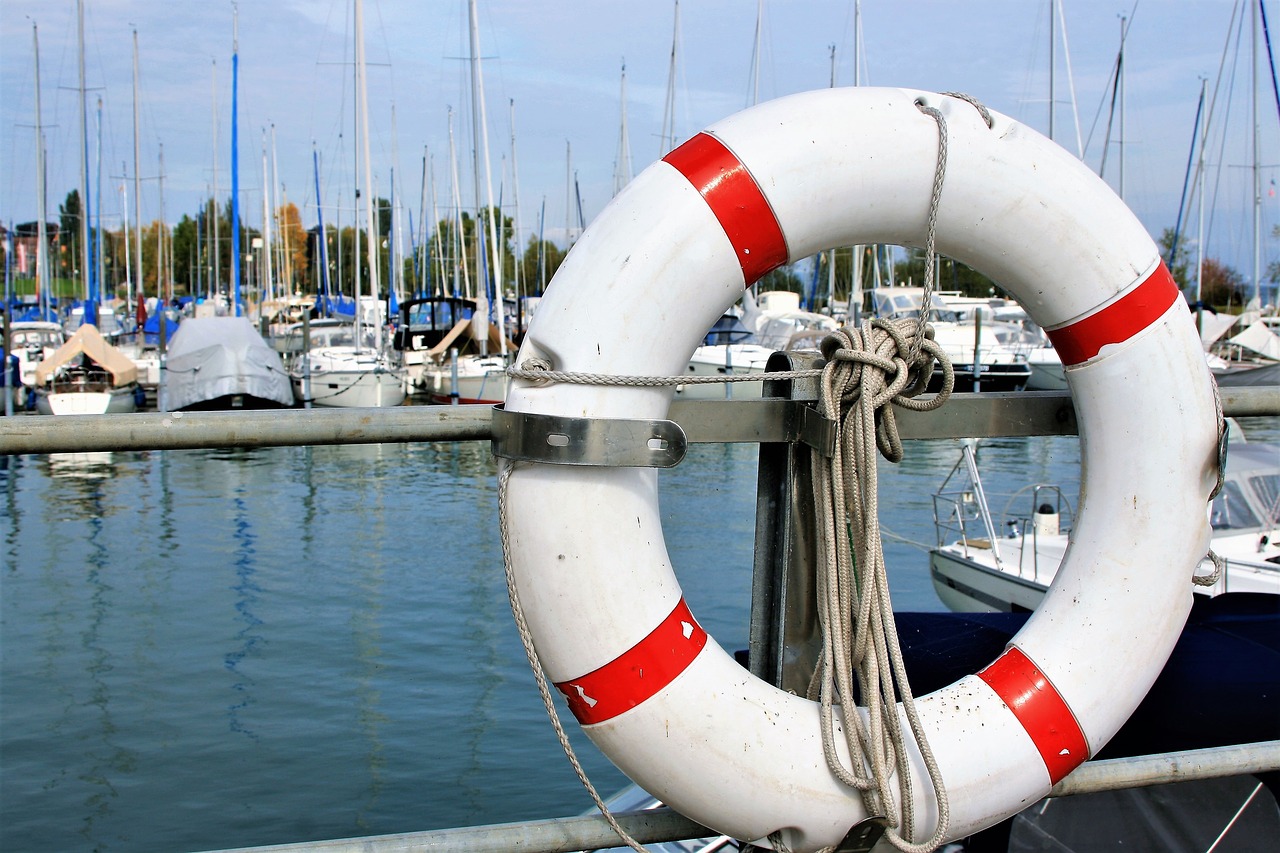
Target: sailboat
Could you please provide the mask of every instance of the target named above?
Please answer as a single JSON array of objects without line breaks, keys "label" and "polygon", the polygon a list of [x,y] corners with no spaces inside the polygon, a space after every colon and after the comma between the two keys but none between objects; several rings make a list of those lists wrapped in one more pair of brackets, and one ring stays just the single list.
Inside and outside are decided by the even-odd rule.
[{"label": "sailboat", "polygon": [[[505,398],[507,386],[506,368],[509,356],[517,347],[506,335],[502,272],[502,243],[495,221],[495,210],[488,159],[488,140],[481,74],[477,16],[475,0],[469,0],[470,59],[472,92],[473,160],[474,195],[476,211],[475,293],[472,299],[461,300],[451,297],[435,306],[430,299],[417,306],[402,306],[405,342],[433,341],[421,361],[423,367],[416,386],[435,403],[501,403]],[[480,208],[480,169],[482,159],[488,181],[489,204],[486,218]],[[490,305],[495,305],[496,325],[490,323]],[[493,300],[486,292],[492,274]],[[442,330],[440,318],[447,318],[449,326]],[[462,243],[462,231],[457,229],[458,240]]]},{"label": "sailboat", "polygon": [[136,411],[141,394],[137,379],[137,367],[126,355],[106,341],[93,324],[85,323],[59,348],[36,366],[34,391],[37,411],[42,414],[63,415],[121,413]]},{"label": "sailboat", "polygon": [[[401,405],[407,396],[405,370],[389,349],[383,346],[382,332],[385,322],[378,299],[377,219],[374,214],[368,132],[368,102],[364,46],[362,1],[354,0],[357,117],[362,145],[361,158],[364,172],[366,219],[366,246],[370,284],[370,297],[357,297],[355,317],[350,325],[337,321],[308,324],[309,338],[298,345],[299,354],[291,360],[290,375],[296,399],[305,404],[329,407],[392,407]],[[300,324],[292,332],[300,336],[304,331]],[[359,275],[354,279],[359,293]]]}]

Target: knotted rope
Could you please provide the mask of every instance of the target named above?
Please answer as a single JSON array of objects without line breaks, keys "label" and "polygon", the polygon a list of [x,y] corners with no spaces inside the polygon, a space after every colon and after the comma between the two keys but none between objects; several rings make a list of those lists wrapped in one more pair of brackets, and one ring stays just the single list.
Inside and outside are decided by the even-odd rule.
[{"label": "knotted rope", "polygon": [[[829,767],[842,782],[861,791],[868,813],[888,818],[887,836],[896,847],[909,853],[933,850],[943,840],[949,821],[949,807],[941,776],[917,714],[898,643],[878,521],[877,451],[895,463],[904,457],[893,406],[923,412],[943,406],[954,386],[954,371],[927,324],[914,320],[868,320],[858,328],[843,328],[823,341],[822,350],[828,361],[822,377],[821,405],[826,416],[840,424],[835,453],[829,460],[813,456],[814,497],[821,530],[816,588],[822,651],[808,694],[819,703],[824,751]],[[913,844],[915,814],[906,736],[897,709],[899,700],[908,725],[926,765],[938,805],[938,823],[928,840]],[[932,377],[935,360],[942,368],[943,386],[936,396],[923,400],[915,399]],[[842,733],[851,764],[846,767],[837,747],[838,732]],[[833,712],[835,704],[843,710],[839,725]],[[859,697],[866,708],[866,718],[858,711]],[[890,786],[896,773],[897,797]]]}]

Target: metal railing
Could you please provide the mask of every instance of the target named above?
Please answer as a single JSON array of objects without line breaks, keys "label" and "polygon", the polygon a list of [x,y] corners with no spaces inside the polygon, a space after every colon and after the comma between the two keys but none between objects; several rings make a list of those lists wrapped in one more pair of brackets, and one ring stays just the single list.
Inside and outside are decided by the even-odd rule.
[{"label": "metal railing", "polygon": [[[592,815],[524,822],[237,849],[219,853],[407,853],[413,851],[448,851],[452,853],[509,853],[515,849],[527,853],[567,853],[619,846],[619,838],[601,815]],[[1049,796],[1057,797],[1260,772],[1280,767],[1280,741],[1088,762],[1053,787]],[[665,807],[645,811],[614,813],[620,824],[641,844],[718,836],[713,831]]]},{"label": "metal railing", "polygon": [[[156,412],[68,417],[24,415],[0,419],[0,454],[319,445],[491,440],[493,407],[485,405],[457,406],[415,406],[374,409],[328,409],[225,412]],[[896,414],[903,439],[1076,434],[1077,426],[1069,392],[956,393],[939,414],[901,410]],[[682,426],[690,443],[727,442],[786,442],[798,439],[801,426],[798,416],[804,397],[789,399],[675,401],[669,418]],[[1225,415],[1242,417],[1280,414],[1280,386],[1222,388]]]}]

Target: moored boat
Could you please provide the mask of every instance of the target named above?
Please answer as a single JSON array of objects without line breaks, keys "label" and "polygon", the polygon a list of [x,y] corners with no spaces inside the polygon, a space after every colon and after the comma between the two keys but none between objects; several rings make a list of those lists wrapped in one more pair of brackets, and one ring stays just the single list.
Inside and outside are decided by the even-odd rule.
[{"label": "moored boat", "polygon": [[[933,499],[937,544],[930,554],[930,574],[939,599],[952,610],[970,612],[1035,610],[1053,581],[1069,546],[1073,515],[1070,503],[1056,484],[1031,485],[1014,494],[1000,513],[993,513],[981,479],[973,446],[966,444],[961,457]],[[1212,550],[1225,560],[1225,567],[1213,584],[1193,588],[1202,595],[1214,596],[1229,592],[1280,593],[1280,445],[1247,442],[1232,429],[1223,488],[1211,504]],[[1212,561],[1205,560],[1198,571],[1204,576],[1213,571]]]},{"label": "moored boat", "polygon": [[358,408],[399,406],[405,401],[406,395],[403,369],[378,347],[374,329],[337,320],[318,320],[310,323],[306,333],[303,324],[297,324],[290,331],[285,347],[289,362],[288,371],[295,399],[300,403],[326,407]]},{"label": "moored boat", "polygon": [[294,396],[290,380],[279,354],[269,347],[246,317],[198,317],[188,319],[182,323],[170,342],[163,382],[167,409],[176,410],[251,408],[276,408],[294,405]]},{"label": "moored boat", "polygon": [[71,337],[50,356],[40,362],[36,369],[36,410],[43,414],[64,415],[122,413],[136,411],[141,390],[137,382],[137,366],[119,350],[107,342],[94,325],[86,324],[79,327]]},{"label": "moored boat", "polygon": [[[1028,355],[1035,345],[1017,324],[990,319],[981,322],[967,321],[947,302],[945,294],[938,294],[927,321],[933,326],[935,339],[951,359],[955,373],[955,390],[960,392],[983,391],[1003,392],[1024,390],[1033,375]],[[892,319],[918,316],[923,303],[923,288],[900,286],[876,289],[872,292],[875,316]],[[941,387],[941,370],[936,369],[928,390],[935,391]]]},{"label": "moored boat", "polygon": [[[495,404],[504,401],[507,387],[507,359],[502,353],[504,345],[496,326],[481,321],[475,300],[448,296],[433,296],[401,302],[399,326],[393,338],[393,346],[404,362],[408,384],[413,391],[425,394],[434,403]],[[515,353],[517,345],[509,339],[504,344],[508,353]]]},{"label": "moored boat", "polygon": [[22,405],[29,390],[36,385],[36,369],[41,362],[53,355],[67,338],[60,324],[49,321],[28,320],[13,322],[11,326],[11,355],[16,359],[18,382],[12,389],[15,404]]}]

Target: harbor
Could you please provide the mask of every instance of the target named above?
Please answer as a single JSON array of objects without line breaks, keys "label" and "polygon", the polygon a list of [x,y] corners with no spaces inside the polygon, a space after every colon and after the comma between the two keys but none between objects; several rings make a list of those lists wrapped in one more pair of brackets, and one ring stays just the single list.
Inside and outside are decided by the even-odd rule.
[{"label": "harbor", "polygon": [[[34,221],[2,224],[0,483],[0,849],[338,853],[405,851],[903,853],[1077,853],[1110,848],[1226,853],[1269,849],[1280,836],[1280,285],[1265,149],[1280,123],[1257,96],[1276,75],[1264,0],[1233,1],[1213,89],[1204,75],[1179,197],[1173,197],[1169,117],[1143,163],[1163,173],[1136,196],[1125,178],[1128,69],[1152,69],[1125,16],[1109,73],[1092,31],[1083,54],[1107,121],[1100,152],[1083,137],[1062,2],[1038,10],[1034,89],[1049,99],[1030,119],[1004,83],[976,95],[901,72],[895,86],[868,85],[861,2],[850,10],[853,86],[839,86],[837,44],[829,45],[829,85],[789,83],[767,95],[772,33],[830,15],[824,0],[779,26],[757,2],[747,104],[696,94],[699,129],[678,127],[686,58],[681,3],[672,3],[666,100],[657,111],[653,73],[622,74],[612,187],[580,176],[564,139],[564,229],[522,218],[514,91],[553,69],[507,48],[544,49],[559,11],[517,27],[500,3],[455,2],[451,15],[407,17],[395,0],[334,0],[329,14],[231,9],[207,19],[229,44],[230,80],[210,80],[212,155],[194,167],[190,143],[146,178],[141,127],[156,120],[143,68],[176,78],[187,64],[132,33],[132,161],[112,176],[121,214],[102,216],[104,159],[118,159],[122,38],[104,65],[96,40],[120,27],[80,0],[52,39],[76,65],[74,132],[42,107],[41,27],[31,22],[22,114],[33,116],[35,168],[12,167],[1,200]],[[288,81],[308,32],[317,68],[310,143],[282,121],[281,171],[274,120],[248,142],[265,81]],[[548,141],[594,107],[551,108],[545,79],[533,118],[534,184],[549,183]],[[408,136],[433,139],[405,174],[388,56],[417,65]],[[632,173],[627,98],[663,114],[658,159]],[[443,89],[421,72],[433,48],[400,41],[421,26],[463,37]],[[457,88],[460,111],[429,131],[421,106]],[[53,216],[46,199],[69,184],[68,149],[80,179]],[[301,92],[280,84],[270,95],[296,119]],[[1230,107],[1249,97],[1250,132],[1239,133]],[[1179,32],[1199,17],[1181,11],[1153,29]],[[165,186],[198,215],[165,214]],[[97,74],[118,88],[89,112]],[[572,51],[587,71],[599,34]],[[137,14],[164,32],[184,18]],[[1069,98],[1075,141],[1057,125]]]}]

